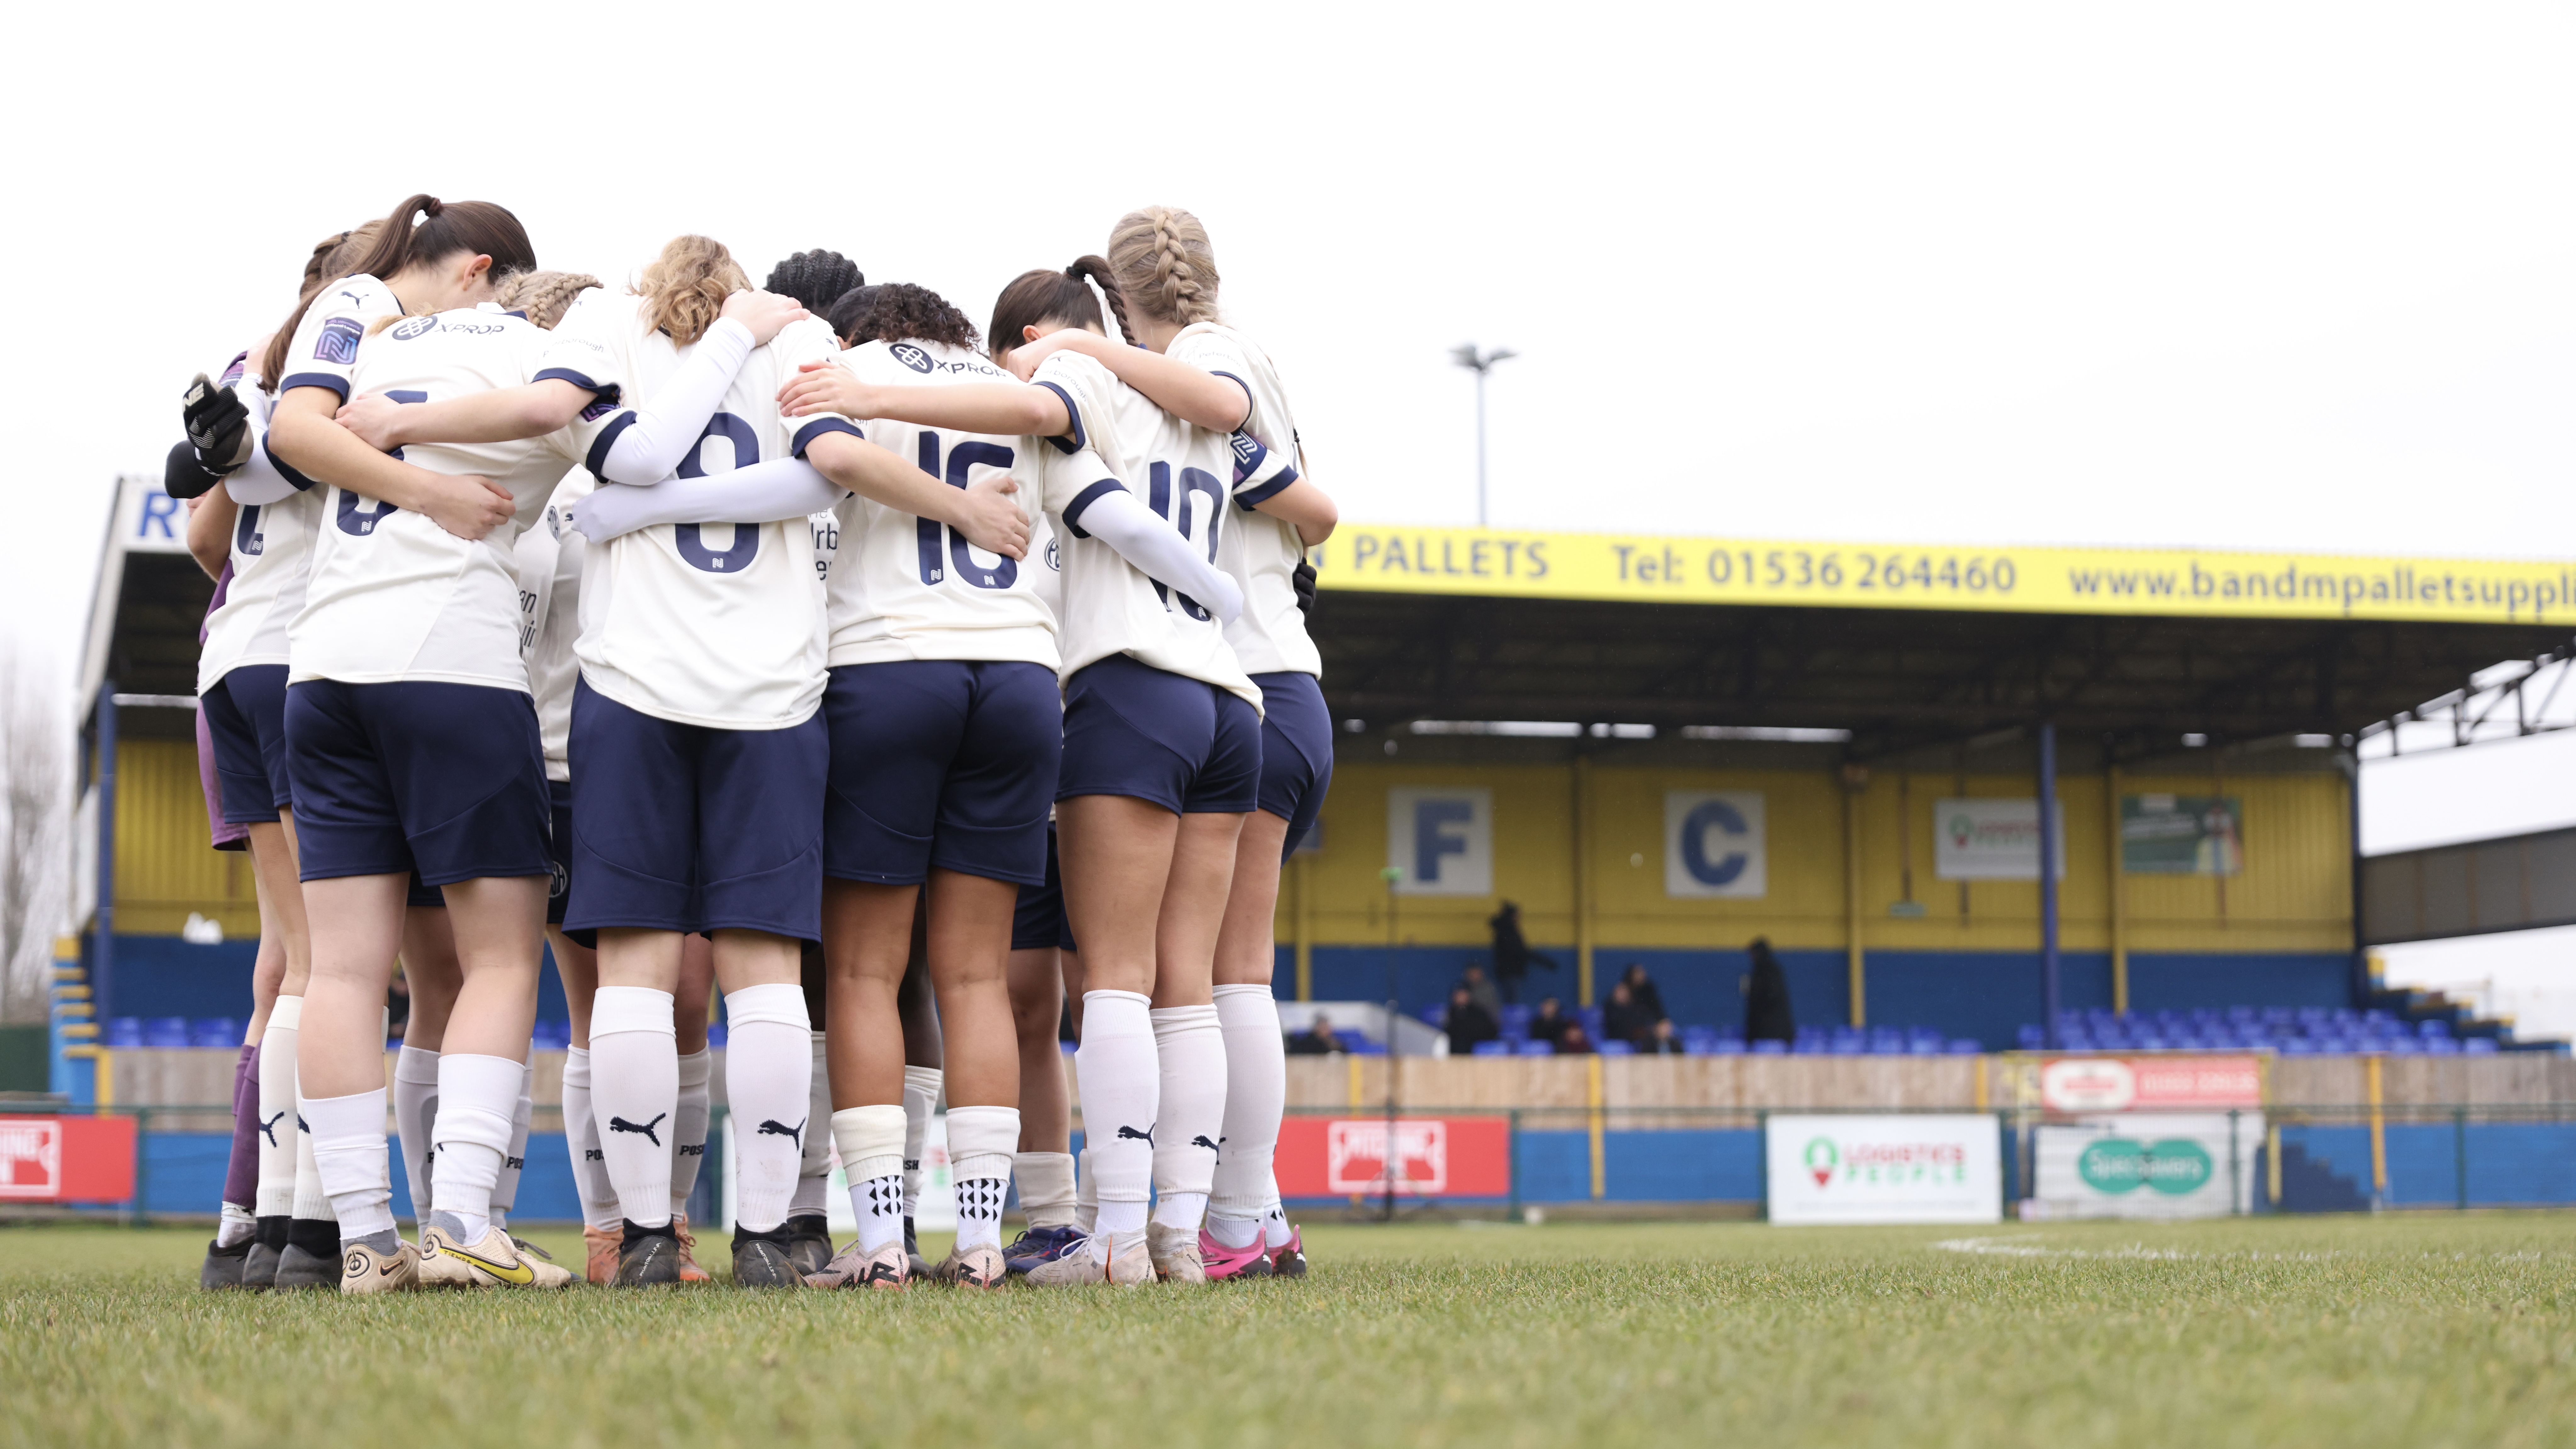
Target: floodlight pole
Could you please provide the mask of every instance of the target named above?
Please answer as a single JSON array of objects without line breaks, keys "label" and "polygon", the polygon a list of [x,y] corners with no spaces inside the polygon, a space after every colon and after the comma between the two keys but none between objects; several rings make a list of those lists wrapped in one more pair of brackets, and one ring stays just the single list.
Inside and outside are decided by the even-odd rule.
[{"label": "floodlight pole", "polygon": [[1397,888],[1402,876],[1402,868],[1390,865],[1380,871],[1387,888],[1388,924],[1385,1018],[1386,1050],[1385,1139],[1383,1158],[1385,1185],[1382,1210],[1383,1221],[1392,1222],[1395,1216],[1396,1179],[1400,1164],[1396,1135],[1398,1058],[1397,1019],[1400,1007],[1397,954],[1398,947]]},{"label": "floodlight pole", "polygon": [[1472,342],[1451,349],[1454,363],[1475,373],[1477,409],[1477,522],[1479,529],[1488,525],[1486,378],[1494,365],[1519,355],[1507,347],[1483,351]]},{"label": "floodlight pole", "polygon": [[2057,781],[2056,729],[2053,722],[2043,721],[2039,728],[2038,802],[2043,1016],[2045,1045],[2052,1050],[2062,1047],[2059,1025],[2061,1004],[2060,971],[2059,887],[2055,868]]}]

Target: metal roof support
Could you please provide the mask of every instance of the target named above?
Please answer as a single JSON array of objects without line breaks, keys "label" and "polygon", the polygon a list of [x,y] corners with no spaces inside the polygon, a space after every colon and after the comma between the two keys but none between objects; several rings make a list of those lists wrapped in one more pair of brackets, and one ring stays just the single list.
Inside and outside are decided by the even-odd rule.
[{"label": "metal roof support", "polygon": [[2048,1048],[2060,1048],[2058,1021],[2061,1008],[2060,969],[2059,892],[2056,874],[2057,736],[2054,721],[2041,721],[2038,732],[2039,752],[2038,779],[2039,861],[2043,1014]]},{"label": "metal roof support", "polygon": [[94,912],[95,943],[91,959],[90,983],[101,1029],[114,1008],[114,922],[116,785],[118,740],[118,707],[113,679],[102,681],[97,699],[95,735],[98,758],[95,775],[97,796],[97,891]]}]

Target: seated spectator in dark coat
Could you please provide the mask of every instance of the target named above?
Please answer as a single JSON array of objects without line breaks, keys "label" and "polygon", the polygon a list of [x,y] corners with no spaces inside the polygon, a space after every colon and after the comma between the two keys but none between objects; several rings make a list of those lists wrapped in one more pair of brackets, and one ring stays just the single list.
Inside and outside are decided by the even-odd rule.
[{"label": "seated spectator in dark coat", "polygon": [[1480,964],[1471,963],[1463,971],[1459,983],[1488,1014],[1499,1020],[1501,1001],[1497,988]]},{"label": "seated spectator in dark coat", "polygon": [[1570,1021],[1564,1033],[1557,1040],[1555,1051],[1561,1055],[1580,1055],[1595,1054],[1595,1046],[1580,1021]]},{"label": "seated spectator in dark coat", "polygon": [[1661,999],[1659,990],[1641,963],[1628,963],[1621,980],[1628,990],[1632,1001],[1650,1022],[1664,1020],[1670,1015]]},{"label": "seated spectator in dark coat", "polygon": [[1557,998],[1550,997],[1543,999],[1529,1023],[1528,1034],[1529,1040],[1550,1042],[1563,1051],[1562,1038],[1567,1029],[1578,1025],[1575,1019],[1563,1013]]},{"label": "seated spectator in dark coat", "polygon": [[1656,1022],[1650,1035],[1638,1044],[1638,1052],[1645,1054],[1683,1054],[1685,1049],[1668,1018]]},{"label": "seated spectator in dark coat", "polygon": [[1634,1001],[1629,986],[1623,981],[1613,985],[1608,999],[1603,1008],[1602,1033],[1605,1040],[1626,1041],[1643,1047],[1651,1037],[1656,1019],[1647,1013]]},{"label": "seated spectator in dark coat", "polygon": [[1453,989],[1442,1024],[1453,1054],[1470,1053],[1477,1044],[1500,1039],[1499,1023],[1492,1012],[1476,1001],[1467,985],[1461,985]]},{"label": "seated spectator in dark coat", "polygon": [[1320,1012],[1313,1018],[1308,1031],[1290,1036],[1285,1049],[1289,1055],[1325,1055],[1341,1053],[1347,1050],[1334,1031],[1327,1017]]}]

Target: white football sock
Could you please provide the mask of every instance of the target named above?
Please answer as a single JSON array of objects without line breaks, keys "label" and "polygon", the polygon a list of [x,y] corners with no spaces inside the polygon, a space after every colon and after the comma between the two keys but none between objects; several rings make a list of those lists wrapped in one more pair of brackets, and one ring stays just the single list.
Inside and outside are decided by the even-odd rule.
[{"label": "white football sock", "polygon": [[1086,1146],[1098,1204],[1094,1248],[1095,1257],[1106,1257],[1108,1234],[1142,1231],[1153,1174],[1161,1080],[1148,996],[1132,992],[1095,990],[1086,992],[1083,1037],[1076,1054],[1076,1072],[1086,1125]]},{"label": "white football sock", "polygon": [[519,1090],[526,1076],[525,1064],[507,1058],[447,1052],[439,1060],[439,1112],[431,1134],[436,1149],[430,1193],[434,1212],[451,1222],[445,1225],[466,1245],[479,1241],[488,1229],[490,1209],[512,1134]]},{"label": "white football sock", "polygon": [[839,1110],[832,1115],[831,1126],[834,1142],[844,1168],[858,1225],[858,1240],[861,1251],[869,1254],[900,1240],[902,1230],[901,1187],[905,1117],[901,1105],[882,1104]]},{"label": "white football sock", "polygon": [[239,1204],[227,1202],[221,1204],[216,1241],[222,1247],[231,1247],[254,1235],[256,1228],[256,1221],[249,1209]]},{"label": "white football sock", "polygon": [[793,982],[745,987],[724,997],[728,1029],[726,1082],[737,1169],[734,1215],[739,1229],[767,1233],[782,1226],[800,1175],[810,1121],[812,1051],[810,1019],[801,987]]},{"label": "white football sock", "polygon": [[589,1048],[569,1048],[562,1077],[561,1104],[568,1156],[586,1227],[612,1230],[620,1226],[620,1210],[615,1190],[609,1179],[599,1139],[599,1125],[593,1115]]},{"label": "white football sock", "polygon": [[296,1057],[302,997],[281,995],[274,1002],[262,1036],[258,1076],[259,1174],[254,1206],[255,1217],[284,1217],[293,1213],[296,1181],[297,1143],[295,1104]]},{"label": "white football sock", "polygon": [[406,1188],[415,1224],[425,1224],[433,1198],[433,1128],[439,1100],[439,1051],[404,1045],[397,1056],[391,1093],[395,1130],[406,1171]]},{"label": "white football sock", "polygon": [[1037,1229],[1067,1226],[1075,1222],[1076,1189],[1073,1157],[1068,1153],[1019,1153],[1014,1155],[1013,1174],[1018,1187],[1021,1206],[1030,1228]]},{"label": "white football sock", "polygon": [[1077,1156],[1078,1166],[1075,1205],[1075,1224],[1085,1235],[1095,1231],[1097,1218],[1097,1182],[1090,1148],[1087,1144]]},{"label": "white football sock", "polygon": [[[832,1145],[829,1130],[807,1130],[797,1186],[789,1207],[789,1217],[820,1215],[826,1212]],[[811,1084],[807,1115],[808,1124],[828,1124],[833,1116],[829,1102],[828,1068],[825,1057],[825,1032],[812,1031]]]},{"label": "white football sock", "polygon": [[647,988],[602,986],[595,992],[590,1050],[593,1107],[606,1168],[617,1195],[621,1215],[643,1227],[665,1226],[670,1220],[671,1148],[677,1137],[673,1120],[679,1092],[672,993]]},{"label": "white football sock", "polygon": [[296,1160],[292,1218],[336,1223],[336,1214],[316,1159],[313,1133],[304,1113],[299,1079],[293,1116],[297,1127]]},{"label": "white football sock", "polygon": [[961,1251],[980,1247],[999,1248],[1002,1211],[1010,1183],[1014,1148],[1020,1134],[1020,1115],[1016,1107],[992,1106],[952,1107],[947,1115],[948,1151],[956,1193],[958,1220],[956,1246]]},{"label": "white football sock", "polygon": [[904,1071],[903,1105],[906,1113],[906,1132],[904,1146],[904,1186],[902,1214],[907,1220],[915,1215],[924,1179],[923,1161],[929,1124],[937,1109],[943,1082],[943,1069],[907,1065]]},{"label": "white football sock", "polygon": [[1160,1092],[1152,1171],[1157,1197],[1153,1220],[1167,1227],[1195,1231],[1203,1224],[1224,1125],[1227,1076],[1224,1038],[1215,1006],[1201,1005],[1150,1010],[1159,1067]]},{"label": "white football sock", "polygon": [[1213,1173],[1209,1231],[1228,1247],[1248,1247],[1263,1211],[1272,1201],[1271,1171],[1286,1100],[1283,1038],[1271,987],[1264,983],[1215,986],[1214,995],[1225,1050],[1227,1091],[1220,1153]]},{"label": "white football sock", "polygon": [[1270,1206],[1266,1209],[1261,1222],[1266,1247],[1274,1250],[1288,1245],[1293,1235],[1293,1229],[1284,1216],[1284,1211],[1274,1179],[1270,1188]]},{"label": "white football sock", "polygon": [[493,1226],[507,1230],[508,1214],[515,1204],[515,1196],[524,1170],[528,1140],[532,1124],[534,1064],[532,1047],[528,1062],[523,1066],[519,1092],[516,1102],[511,1136],[491,1198],[489,1217]]},{"label": "white football sock", "polygon": [[307,1123],[318,1178],[338,1220],[343,1243],[393,1231],[386,1133],[387,1091],[381,1088],[333,1098],[299,1100],[298,1110]]},{"label": "white football sock", "polygon": [[708,1142],[711,1109],[712,1048],[704,1048],[677,1059],[678,1096],[669,1143],[670,1181],[670,1210],[674,1217],[682,1216],[703,1169]]}]

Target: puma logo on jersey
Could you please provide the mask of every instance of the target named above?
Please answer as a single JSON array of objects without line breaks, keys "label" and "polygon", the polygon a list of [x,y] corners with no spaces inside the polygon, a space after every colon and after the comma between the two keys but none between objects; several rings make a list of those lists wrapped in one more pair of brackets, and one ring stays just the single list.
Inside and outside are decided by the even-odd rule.
[{"label": "puma logo on jersey", "polygon": [[259,1129],[266,1138],[270,1147],[275,1148],[279,1145],[275,1135],[276,1126],[287,1113],[282,1109],[278,1114],[259,1123]]},{"label": "puma logo on jersey", "polygon": [[1142,1131],[1122,1124],[1116,1131],[1116,1138],[1123,1140],[1141,1140],[1150,1147],[1154,1145],[1153,1131],[1151,1127]]},{"label": "puma logo on jersey", "polygon": [[637,1125],[613,1114],[610,1120],[610,1132],[615,1133],[622,1132],[643,1135],[655,1146],[661,1146],[657,1131],[658,1125],[670,1115],[666,1113],[658,1115],[645,1124]]},{"label": "puma logo on jersey", "polygon": [[756,1135],[778,1135],[787,1136],[802,1150],[801,1136],[807,1122],[801,1120],[795,1127],[791,1128],[773,1119],[764,1119],[757,1128]]}]

